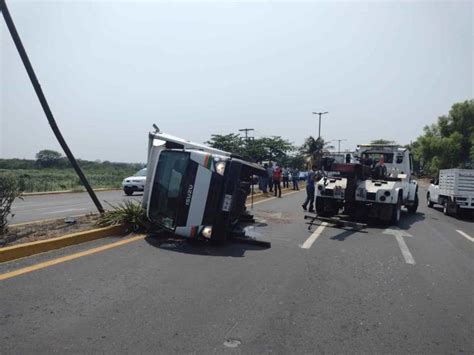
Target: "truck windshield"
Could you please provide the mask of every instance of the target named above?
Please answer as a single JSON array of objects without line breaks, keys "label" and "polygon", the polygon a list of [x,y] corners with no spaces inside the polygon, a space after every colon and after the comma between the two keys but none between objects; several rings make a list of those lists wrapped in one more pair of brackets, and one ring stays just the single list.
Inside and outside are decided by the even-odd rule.
[{"label": "truck windshield", "polygon": [[374,164],[375,164],[379,161],[381,156],[383,155],[384,157],[384,162],[388,164],[392,164],[393,162],[394,155],[393,153],[375,152],[372,152],[368,153],[364,153],[363,156],[366,159],[372,159]]},{"label": "truck windshield", "polygon": [[169,229],[175,229],[182,187],[182,182],[188,163],[189,157],[189,153],[177,151],[163,151],[160,155],[153,185],[153,190],[150,202],[149,215],[153,221],[157,222]]}]

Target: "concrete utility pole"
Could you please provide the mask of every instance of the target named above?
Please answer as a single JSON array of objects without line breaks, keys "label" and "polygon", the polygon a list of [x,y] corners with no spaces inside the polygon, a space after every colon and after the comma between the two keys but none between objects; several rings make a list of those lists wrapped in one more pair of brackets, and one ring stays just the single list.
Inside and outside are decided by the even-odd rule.
[{"label": "concrete utility pole", "polygon": [[50,125],[58,141],[79,178],[89,194],[99,212],[101,213],[105,212],[95,193],[91,187],[62,135],[57,125],[51,110],[40,85],[26,52],[7,7],[5,0],[0,0],[0,10],[1,10],[6,24],[26,70],[35,91],[45,114]]},{"label": "concrete utility pole", "polygon": [[311,113],[319,115],[319,125],[318,140],[321,136],[321,116],[325,114],[327,114],[330,112],[313,112]]},{"label": "concrete utility pole", "polygon": [[333,140],[338,142],[338,153],[342,152],[340,150],[340,145],[341,141],[347,141],[347,139],[335,139]]},{"label": "concrete utility pole", "polygon": [[240,132],[245,132],[245,140],[247,144],[248,142],[248,141],[253,139],[255,137],[250,137],[248,136],[248,132],[253,131],[255,130],[252,128],[245,128],[243,129],[239,129]]}]

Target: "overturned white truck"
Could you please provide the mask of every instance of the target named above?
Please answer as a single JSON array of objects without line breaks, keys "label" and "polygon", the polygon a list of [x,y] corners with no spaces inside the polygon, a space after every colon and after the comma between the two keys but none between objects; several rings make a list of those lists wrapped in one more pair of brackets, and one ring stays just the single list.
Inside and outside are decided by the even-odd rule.
[{"label": "overturned white truck", "polygon": [[[332,216],[338,214],[342,208],[345,214],[358,219],[366,217],[377,219],[386,223],[398,224],[400,219],[402,206],[406,207],[409,213],[415,213],[419,203],[417,182],[412,179],[412,158],[408,149],[393,145],[374,145],[358,145],[358,158],[361,163],[353,164],[332,164],[326,169],[336,172],[338,176],[323,177],[316,185],[316,212],[322,216]],[[387,170],[385,176],[374,176],[374,165],[383,157]]]},{"label": "overturned white truck", "polygon": [[163,133],[157,129],[149,134],[147,176],[142,205],[151,221],[161,227],[182,237],[195,238],[203,238],[220,242],[224,241],[236,231],[238,223],[246,209],[246,200],[251,191],[251,178],[255,175],[263,175],[267,172],[258,165],[248,162],[233,154]]}]

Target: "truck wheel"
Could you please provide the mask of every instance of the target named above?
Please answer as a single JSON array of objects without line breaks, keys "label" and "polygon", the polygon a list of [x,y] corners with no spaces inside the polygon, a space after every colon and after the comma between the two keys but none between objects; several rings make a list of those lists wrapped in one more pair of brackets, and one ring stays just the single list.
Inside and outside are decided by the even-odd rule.
[{"label": "truck wheel", "polygon": [[450,198],[444,200],[443,209],[443,213],[446,215],[450,216],[454,216],[458,214],[458,207],[455,202],[452,202]]},{"label": "truck wheel", "polygon": [[133,194],[133,190],[128,188],[124,188],[124,192],[127,196],[131,196]]},{"label": "truck wheel", "polygon": [[448,200],[444,199],[442,204],[443,208],[443,213],[448,216],[449,216],[450,212],[449,214]]},{"label": "truck wheel", "polygon": [[317,215],[320,216],[321,216],[325,215],[324,204],[325,206],[323,198],[320,198],[316,197],[315,206]]},{"label": "truck wheel", "polygon": [[430,198],[430,194],[428,191],[426,200],[427,202],[427,207],[432,208],[434,204],[431,200]]},{"label": "truck wheel", "polygon": [[419,204],[418,193],[416,193],[414,203],[411,205],[407,206],[407,209],[410,214],[415,214],[417,210]]},{"label": "truck wheel", "polygon": [[397,204],[392,206],[392,211],[391,224],[396,225],[399,223],[401,214],[401,197],[399,197]]}]

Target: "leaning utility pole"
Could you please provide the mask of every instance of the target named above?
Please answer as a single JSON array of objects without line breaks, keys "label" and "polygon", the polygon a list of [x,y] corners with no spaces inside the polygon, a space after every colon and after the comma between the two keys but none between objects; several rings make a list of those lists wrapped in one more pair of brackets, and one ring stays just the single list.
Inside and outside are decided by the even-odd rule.
[{"label": "leaning utility pole", "polygon": [[85,188],[89,194],[99,212],[101,213],[105,212],[95,193],[91,187],[77,162],[62,135],[57,125],[38,80],[26,52],[7,7],[5,0],[0,0],[0,10],[1,10],[6,24],[30,79],[41,105],[50,125],[58,141]]},{"label": "leaning utility pole", "polygon": [[242,129],[239,129],[240,132],[245,132],[245,139],[246,143],[250,142],[248,141],[254,138],[253,137],[249,137],[248,134],[248,132],[253,131],[255,130],[252,128],[246,128]]}]

